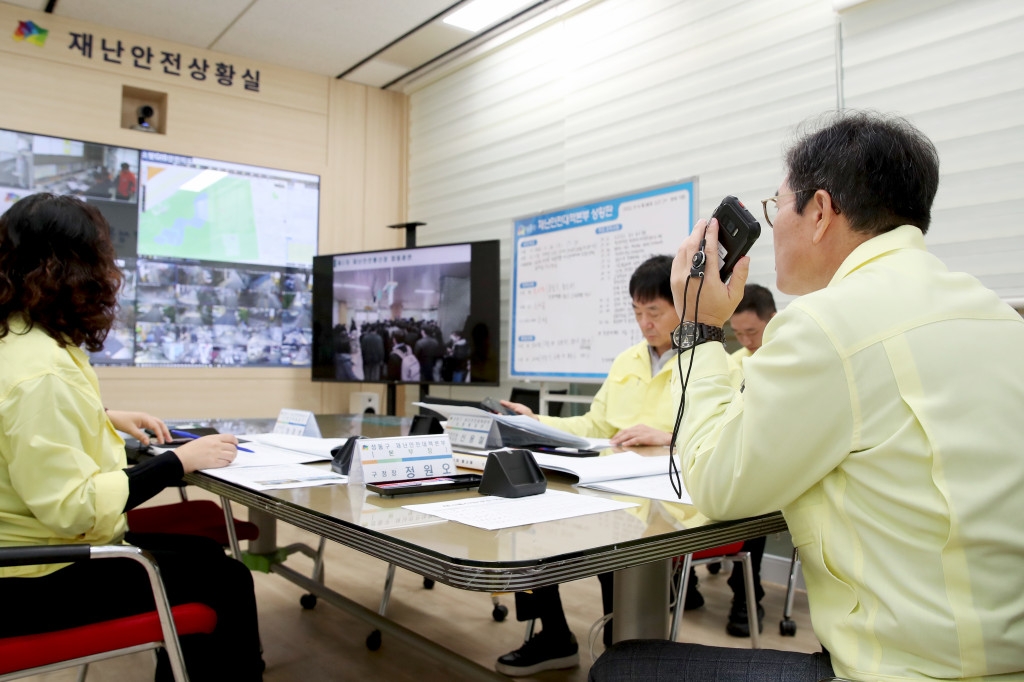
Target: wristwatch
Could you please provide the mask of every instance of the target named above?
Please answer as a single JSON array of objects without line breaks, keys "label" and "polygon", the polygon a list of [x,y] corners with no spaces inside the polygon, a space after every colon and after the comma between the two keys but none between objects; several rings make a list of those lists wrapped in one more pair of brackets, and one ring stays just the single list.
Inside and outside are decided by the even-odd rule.
[{"label": "wristwatch", "polygon": [[701,323],[687,321],[680,324],[672,333],[672,346],[679,351],[684,351],[708,341],[724,342],[724,333],[722,328]]}]

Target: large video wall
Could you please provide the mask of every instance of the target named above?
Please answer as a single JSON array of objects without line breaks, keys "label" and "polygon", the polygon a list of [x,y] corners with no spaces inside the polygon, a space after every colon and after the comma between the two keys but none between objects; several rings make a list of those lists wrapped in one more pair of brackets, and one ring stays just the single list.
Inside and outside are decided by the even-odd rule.
[{"label": "large video wall", "polygon": [[101,351],[91,355],[96,365],[183,366],[310,366],[312,333],[311,309],[312,259],[316,252],[318,232],[319,176],[0,129],[0,215],[23,196],[42,191],[75,195],[97,206],[110,223],[119,264],[125,275],[118,320]]}]

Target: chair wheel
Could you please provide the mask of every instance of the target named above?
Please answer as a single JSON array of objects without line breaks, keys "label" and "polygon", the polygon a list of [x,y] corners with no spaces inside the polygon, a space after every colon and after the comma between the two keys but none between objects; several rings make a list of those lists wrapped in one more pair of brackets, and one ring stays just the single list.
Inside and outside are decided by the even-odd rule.
[{"label": "chair wheel", "polygon": [[508,607],[504,605],[499,604],[494,607],[492,611],[492,617],[494,621],[500,622],[504,621],[508,614]]},{"label": "chair wheel", "polygon": [[423,580],[423,585],[424,589],[432,589],[436,582],[432,579],[424,577]]},{"label": "chair wheel", "polygon": [[373,651],[380,649],[382,642],[382,633],[378,630],[374,630],[367,636],[365,644],[368,650]]},{"label": "chair wheel", "polygon": [[797,629],[796,623],[790,619],[784,619],[779,623],[780,634],[783,636],[795,636]]},{"label": "chair wheel", "polygon": [[304,594],[300,597],[300,604],[303,609],[309,610],[314,609],[317,604],[318,599],[316,595],[308,593]]}]

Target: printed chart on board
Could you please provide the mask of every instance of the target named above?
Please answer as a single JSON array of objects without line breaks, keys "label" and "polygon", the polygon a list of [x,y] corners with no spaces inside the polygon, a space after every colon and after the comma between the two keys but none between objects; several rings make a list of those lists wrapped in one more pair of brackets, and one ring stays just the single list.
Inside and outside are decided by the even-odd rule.
[{"label": "printed chart on board", "polygon": [[637,266],[653,255],[673,255],[695,221],[696,179],[692,179],[517,219],[514,223],[510,332],[510,376],[523,378],[598,382],[604,379],[616,355],[642,339],[636,324],[628,291],[628,280]]}]

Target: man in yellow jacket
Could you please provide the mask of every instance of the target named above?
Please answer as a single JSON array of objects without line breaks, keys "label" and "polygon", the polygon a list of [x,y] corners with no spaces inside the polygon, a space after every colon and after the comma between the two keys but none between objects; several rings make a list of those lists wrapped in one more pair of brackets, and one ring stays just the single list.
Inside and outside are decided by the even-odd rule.
[{"label": "man in yellow jacket", "polygon": [[[636,321],[645,339],[622,352],[614,361],[588,412],[581,416],[562,418],[536,415],[525,405],[504,401],[504,405],[564,431],[590,438],[609,438],[613,444],[625,446],[667,446],[670,442],[678,405],[672,394],[673,379],[676,375],[671,333],[679,321],[673,302],[670,282],[672,258],[664,255],[651,257],[636,269],[628,284]],[[497,671],[510,676],[532,675],[543,670],[571,667],[578,664],[578,645],[567,624],[559,595],[558,585],[534,590],[531,595],[516,594],[518,620],[541,619],[544,628],[519,649],[499,657],[496,666]],[[611,611],[612,573],[600,575],[605,614]],[[691,576],[688,606],[695,609],[704,601],[695,588],[695,576]],[[610,628],[605,629],[606,642],[610,644]]]},{"label": "man in yellow jacket", "polygon": [[[612,649],[591,669],[591,679],[704,680],[699,671],[713,658],[715,680],[818,680],[833,673],[856,680],[964,679],[1024,680],[1024,460],[1020,450],[1024,437],[1024,319],[971,276],[951,272],[924,248],[924,239],[939,178],[937,152],[929,140],[905,120],[855,112],[842,114],[797,142],[786,156],[787,175],[775,196],[766,201],[766,217],[773,226],[778,289],[800,296],[767,326],[763,347],[744,363],[744,389],[738,392],[729,385],[729,360],[719,344],[699,343],[708,330],[727,320],[740,297],[750,261],[739,264],[727,286],[717,276],[717,225],[698,224],[677,255],[672,286],[683,322],[675,335],[681,352],[695,361],[685,389],[686,411],[678,443],[688,492],[701,512],[717,520],[739,518],[782,509],[801,554],[814,632],[830,654],[727,650],[662,642],[631,642]],[[695,285],[687,287],[689,264],[705,236],[708,261],[699,305],[700,319],[693,319]]]}]

